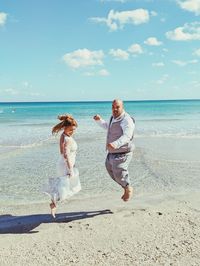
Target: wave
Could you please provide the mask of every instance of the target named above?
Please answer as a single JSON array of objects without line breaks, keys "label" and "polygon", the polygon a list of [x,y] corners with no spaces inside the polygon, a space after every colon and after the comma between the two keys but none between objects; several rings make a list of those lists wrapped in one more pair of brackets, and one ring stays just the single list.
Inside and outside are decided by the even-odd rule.
[{"label": "wave", "polygon": [[47,126],[51,128],[53,124],[54,123],[46,122],[44,123],[40,122],[38,123],[24,123],[18,124],[20,123],[14,124],[10,124],[9,127],[16,127],[16,125],[20,127],[24,127],[22,126],[26,127],[27,125],[27,127],[31,126],[31,127],[35,126],[46,127]]},{"label": "wave", "polygon": [[135,137],[138,138],[148,137],[153,138],[174,138],[191,139],[199,139],[200,137],[200,133],[193,134],[181,133],[150,133],[146,132],[148,133],[141,133],[135,134]]},{"label": "wave", "polygon": [[183,119],[179,118],[181,119],[175,118],[174,119],[172,118],[167,119],[169,118],[164,119],[166,118],[159,119],[153,118],[151,119],[137,119],[138,121],[145,122],[166,122],[177,121],[181,121],[182,119],[182,122],[185,118],[184,119],[182,118]]},{"label": "wave", "polygon": [[5,145],[7,144],[3,145],[1,143],[0,147],[13,148],[17,149],[15,148],[25,149],[35,147],[41,146],[47,143],[49,143],[54,142],[52,141],[56,139],[52,136],[51,137],[41,140],[40,140],[36,142],[27,144],[13,145]]}]

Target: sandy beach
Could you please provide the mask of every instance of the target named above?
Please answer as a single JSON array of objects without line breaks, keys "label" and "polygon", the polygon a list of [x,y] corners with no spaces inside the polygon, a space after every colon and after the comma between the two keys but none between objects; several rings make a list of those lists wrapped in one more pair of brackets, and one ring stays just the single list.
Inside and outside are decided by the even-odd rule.
[{"label": "sandy beach", "polygon": [[133,198],[130,202],[125,203],[120,200],[120,193],[116,193],[111,196],[80,200],[72,200],[60,204],[56,219],[53,219],[49,213],[48,206],[39,204],[12,207],[8,206],[1,212],[0,221],[0,250],[1,254],[0,261],[0,265],[96,265],[200,265],[200,254],[199,250],[200,242],[200,221],[199,196],[194,194],[189,196],[184,195],[166,200],[162,199],[158,200],[158,196],[149,198],[145,201],[138,197]]}]

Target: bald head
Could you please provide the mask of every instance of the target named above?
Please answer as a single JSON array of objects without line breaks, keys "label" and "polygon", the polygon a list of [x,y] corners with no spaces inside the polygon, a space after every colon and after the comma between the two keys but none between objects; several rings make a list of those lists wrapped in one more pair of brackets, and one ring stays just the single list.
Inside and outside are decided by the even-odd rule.
[{"label": "bald head", "polygon": [[123,107],[123,101],[120,99],[114,99],[112,103],[113,105],[114,103],[121,104]]},{"label": "bald head", "polygon": [[120,116],[122,114],[123,110],[123,101],[119,99],[114,99],[112,103],[112,113],[114,118],[116,118]]}]

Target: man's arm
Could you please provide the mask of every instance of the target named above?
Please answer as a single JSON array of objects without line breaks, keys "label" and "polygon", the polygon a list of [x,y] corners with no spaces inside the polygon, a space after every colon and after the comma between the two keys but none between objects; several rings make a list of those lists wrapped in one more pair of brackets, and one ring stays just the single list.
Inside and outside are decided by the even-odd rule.
[{"label": "man's arm", "polygon": [[104,120],[102,119],[100,115],[98,115],[98,114],[93,117],[93,118],[97,123],[99,125],[103,128],[106,129],[108,129],[108,123]]}]

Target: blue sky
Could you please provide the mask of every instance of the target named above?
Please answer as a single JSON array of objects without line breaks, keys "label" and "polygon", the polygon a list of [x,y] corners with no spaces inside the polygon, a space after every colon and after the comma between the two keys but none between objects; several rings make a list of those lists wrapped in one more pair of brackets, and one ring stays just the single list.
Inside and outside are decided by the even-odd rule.
[{"label": "blue sky", "polygon": [[125,100],[181,99],[200,99],[200,0],[58,0],[36,0],[32,1],[22,0],[0,0],[0,102],[13,101],[74,101],[97,100],[111,100],[116,97]]}]

